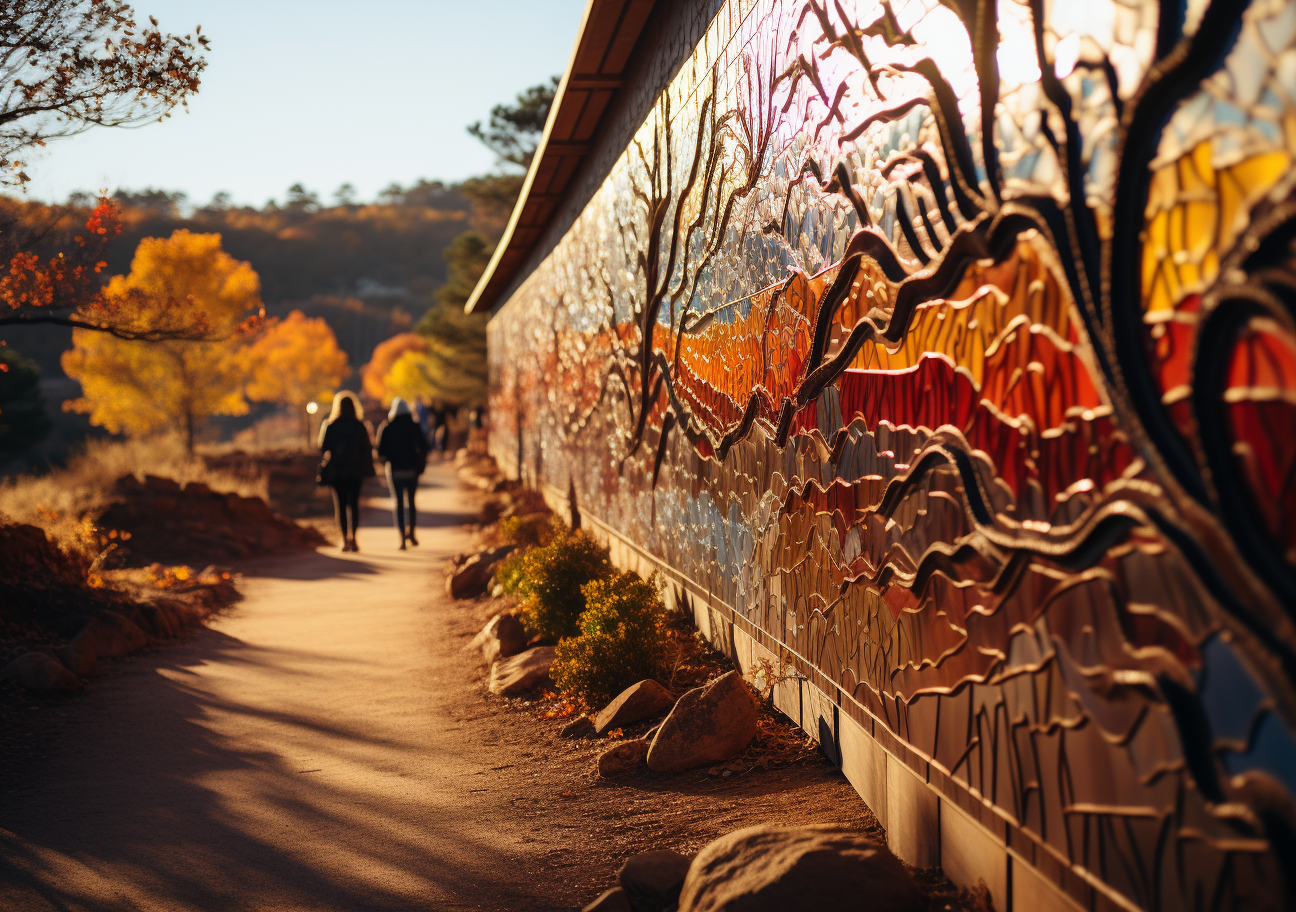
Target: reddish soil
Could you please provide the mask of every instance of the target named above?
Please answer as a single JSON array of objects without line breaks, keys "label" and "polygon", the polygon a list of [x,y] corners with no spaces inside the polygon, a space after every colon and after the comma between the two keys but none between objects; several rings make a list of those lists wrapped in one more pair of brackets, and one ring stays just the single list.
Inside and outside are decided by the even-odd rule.
[{"label": "reddish soil", "polygon": [[[736,829],[763,823],[786,825],[832,823],[844,825],[883,842],[885,831],[843,775],[792,721],[767,706],[761,707],[759,734],[749,749],[726,764],[676,775],[656,774],[642,765],[638,772],[618,779],[602,779],[596,772],[597,758],[614,743],[608,738],[564,738],[559,732],[580,714],[570,702],[547,692],[516,699],[493,698],[485,689],[489,671],[467,644],[491,616],[509,605],[503,601],[484,598],[467,603],[446,632],[460,640],[464,673],[469,681],[453,721],[464,726],[464,735],[497,750],[500,762],[491,789],[515,789],[512,801],[536,839],[554,841],[554,847],[543,856],[552,883],[537,886],[536,893],[550,898],[555,908],[586,903],[615,883],[616,870],[629,854],[665,848],[691,855],[716,838]],[[683,650],[673,683],[676,690],[690,688],[734,667],[725,657],[701,643],[686,620],[672,620],[672,641]],[[931,912],[981,912],[985,899],[955,888],[936,870],[914,872],[929,899]],[[623,737],[637,737],[654,727],[656,719],[625,729]]]},{"label": "reddish soil", "polygon": [[[95,522],[101,529],[117,531],[120,544],[107,561],[110,567],[140,567],[153,563],[202,565],[301,550],[309,550],[328,542],[318,531],[275,513],[263,499],[215,492],[202,483],[192,482],[182,487],[172,480],[149,475],[142,482],[129,474],[117,480],[112,489],[113,502],[96,514]],[[123,541],[121,532],[130,536]]]}]

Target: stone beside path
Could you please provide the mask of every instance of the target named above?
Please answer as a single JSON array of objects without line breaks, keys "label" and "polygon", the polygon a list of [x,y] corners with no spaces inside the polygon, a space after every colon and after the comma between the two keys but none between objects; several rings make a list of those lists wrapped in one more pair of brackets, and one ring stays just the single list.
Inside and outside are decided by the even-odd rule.
[{"label": "stone beside path", "polygon": [[51,654],[44,652],[28,652],[11,661],[0,673],[0,679],[15,681],[31,693],[52,696],[59,696],[77,692],[83,688],[80,679]]},{"label": "stone beside path", "polygon": [[648,767],[658,773],[677,773],[725,760],[744,750],[757,733],[757,709],[753,698],[738,672],[731,671],[681,696],[658,730],[647,756]]},{"label": "stone beside path", "polygon": [[730,832],[707,845],[692,859],[671,850],[655,850],[631,856],[618,872],[618,885],[601,895],[582,912],[764,912],[786,912],[803,909],[866,909],[870,912],[918,912],[926,907],[926,900],[909,871],[886,847],[844,826],[826,824],[806,826],[761,825]]},{"label": "stone beside path", "polygon": [[624,864],[618,873],[618,882],[634,912],[660,912],[674,905],[680,896],[681,889],[690,870],[690,858],[672,850],[656,850],[631,856]]},{"label": "stone beside path", "polygon": [[462,561],[453,565],[446,582],[446,591],[455,599],[469,599],[484,594],[491,578],[499,565],[514,549],[514,545],[504,545],[499,547],[487,549],[464,557]]},{"label": "stone beside path", "polygon": [[624,741],[620,741],[600,755],[597,765],[599,775],[604,778],[613,778],[631,773],[637,770],[640,764],[644,762],[648,754],[649,742],[643,738]]},{"label": "stone beside path", "polygon": [[511,657],[525,650],[528,642],[528,636],[521,622],[515,615],[506,612],[493,617],[472,642],[470,647],[480,650],[487,665],[491,665],[498,659]]},{"label": "stone beside path", "polygon": [[638,682],[625,690],[604,707],[593,719],[594,733],[604,735],[609,731],[639,722],[664,713],[674,705],[675,697],[655,680],[647,679]]},{"label": "stone beside path", "polygon": [[538,646],[506,659],[497,660],[492,667],[488,687],[491,693],[502,696],[516,696],[539,686],[548,680],[550,668],[554,658],[554,646]]},{"label": "stone beside path", "polygon": [[692,862],[678,899],[678,912],[782,912],[796,908],[835,909],[866,908],[871,912],[913,912],[924,907],[925,900],[909,872],[887,848],[852,831],[832,825],[801,827],[756,826],[733,832],[707,845]]}]

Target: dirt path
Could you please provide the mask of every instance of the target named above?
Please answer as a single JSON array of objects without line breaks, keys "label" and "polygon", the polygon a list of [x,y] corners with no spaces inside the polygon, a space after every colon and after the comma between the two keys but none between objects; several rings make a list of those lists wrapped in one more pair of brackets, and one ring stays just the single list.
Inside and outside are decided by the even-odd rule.
[{"label": "dirt path", "polygon": [[868,826],[867,814],[843,778],[813,765],[722,780],[699,773],[601,784],[590,774],[598,746],[556,738],[556,724],[522,705],[489,699],[466,645],[485,607],[450,602],[444,595],[440,563],[467,546],[473,503],[443,467],[429,472],[420,491],[420,548],[399,552],[382,499],[370,503],[357,556],[326,548],[319,553],[261,560],[244,567],[246,599],[205,631],[117,663],[79,698],[33,711],[33,753],[0,789],[0,908],[8,910],[534,910],[579,908],[606,886],[627,853],[657,847],[694,848],[720,833],[758,820],[832,820]]}]

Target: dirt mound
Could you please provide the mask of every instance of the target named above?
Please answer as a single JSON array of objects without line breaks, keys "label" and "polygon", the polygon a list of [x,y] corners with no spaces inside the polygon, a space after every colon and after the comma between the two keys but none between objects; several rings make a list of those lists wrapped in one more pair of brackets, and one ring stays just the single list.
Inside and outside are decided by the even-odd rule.
[{"label": "dirt mound", "polygon": [[142,566],[156,562],[167,564],[205,564],[313,548],[328,543],[319,532],[274,512],[261,498],[219,493],[196,481],[182,487],[170,479],[147,475],[142,482],[129,474],[118,479],[110,490],[112,502],[93,517],[98,528],[117,532],[118,547],[107,557],[106,567]]},{"label": "dirt mound", "polygon": [[319,453],[288,450],[280,450],[252,453],[236,450],[227,453],[202,455],[202,460],[209,470],[226,473],[248,480],[265,479],[268,500],[273,509],[288,516],[301,517],[327,515],[332,511],[331,499],[327,491],[316,484]]},{"label": "dirt mound", "polygon": [[102,609],[113,609],[125,600],[119,593],[89,587],[86,580],[89,566],[85,558],[79,555],[66,553],[37,526],[18,523],[0,523],[0,638],[33,635],[56,637],[70,635],[89,613]]},{"label": "dirt mound", "polygon": [[77,556],[65,554],[41,527],[20,523],[0,523],[0,584],[51,585],[83,585],[87,567]]}]

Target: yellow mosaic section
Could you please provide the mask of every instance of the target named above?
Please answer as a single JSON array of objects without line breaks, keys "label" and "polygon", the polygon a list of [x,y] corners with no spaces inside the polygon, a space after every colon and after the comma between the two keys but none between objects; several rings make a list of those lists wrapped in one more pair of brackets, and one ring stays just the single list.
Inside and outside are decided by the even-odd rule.
[{"label": "yellow mosaic section", "polygon": [[[1212,165],[1212,141],[1203,141],[1188,154],[1154,171],[1146,207],[1142,275],[1142,303],[1147,321],[1156,322],[1168,318],[1186,295],[1202,291],[1219,273],[1220,253],[1229,251],[1248,224],[1251,208],[1284,178],[1292,164],[1291,152],[1284,150],[1253,156],[1229,167],[1217,169]],[[1288,116],[1284,125],[1289,147],[1296,148],[1296,116]]]}]

